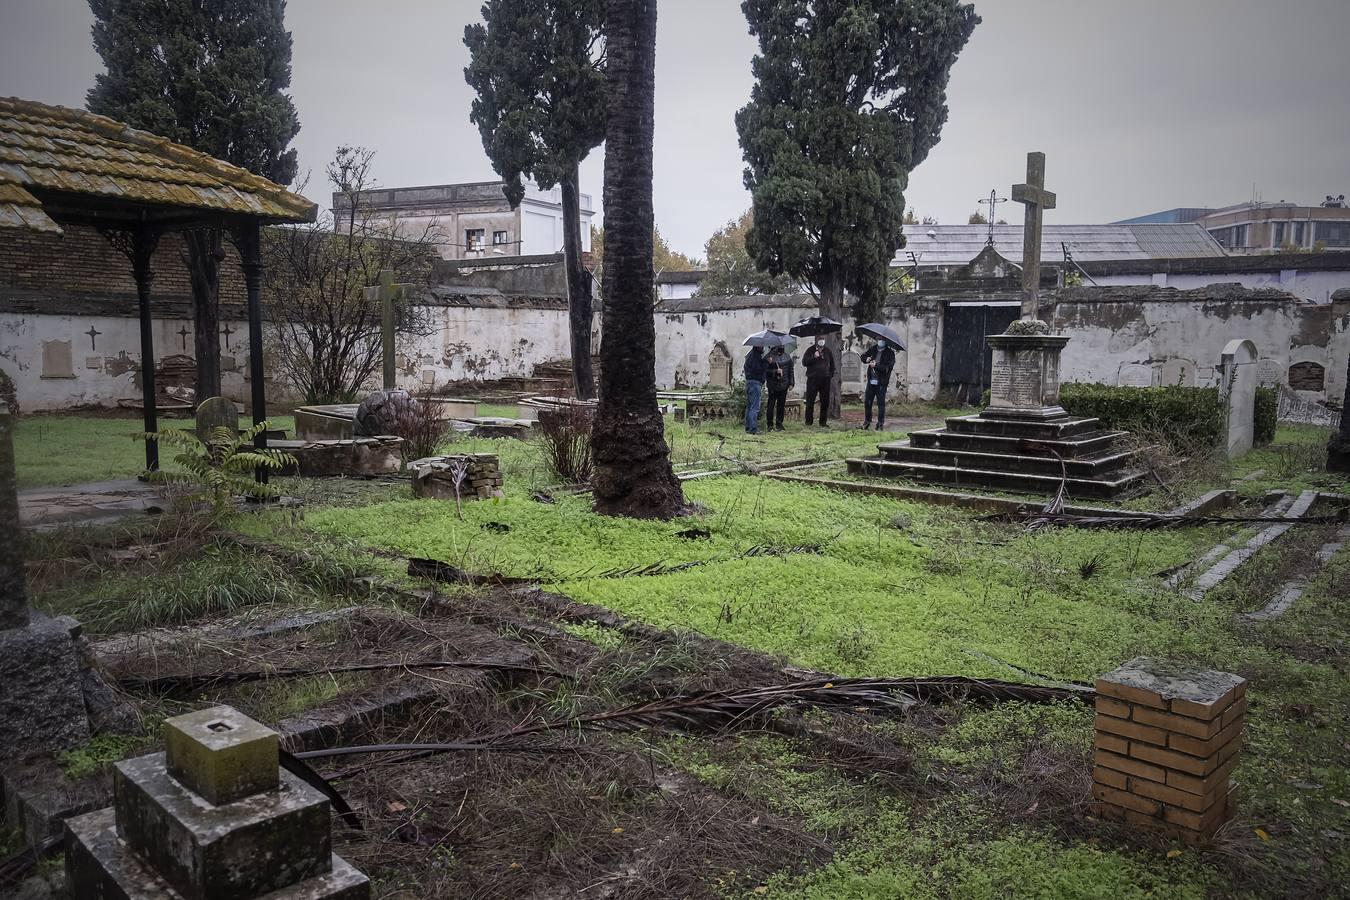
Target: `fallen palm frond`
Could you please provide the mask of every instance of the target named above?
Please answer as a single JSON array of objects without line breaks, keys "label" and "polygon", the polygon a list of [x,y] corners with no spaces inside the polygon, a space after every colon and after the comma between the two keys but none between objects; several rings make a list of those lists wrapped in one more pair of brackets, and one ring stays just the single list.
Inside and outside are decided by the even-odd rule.
[{"label": "fallen palm frond", "polygon": [[330,748],[296,754],[299,759],[314,759],[372,753],[399,752],[403,754],[390,762],[402,762],[447,752],[515,752],[532,750],[524,739],[546,732],[633,731],[671,727],[690,730],[727,729],[777,709],[828,708],[905,712],[918,701],[973,700],[977,701],[1043,703],[1069,701],[1092,703],[1096,693],[1088,686],[1049,687],[955,676],[927,678],[862,678],[821,680],[765,686],[735,691],[718,691],[656,699],[594,713],[545,721],[465,741],[446,744],[393,744]]},{"label": "fallen palm frond", "polygon": [[178,695],[195,693],[206,689],[259,681],[402,669],[409,670],[430,670],[448,668],[459,668],[536,675],[560,675],[561,673],[542,667],[487,660],[430,660],[426,661],[400,661],[327,667],[231,671],[201,674],[166,675],[140,679],[122,679],[117,682],[124,690]]},{"label": "fallen palm frond", "polygon": [[540,579],[523,578],[503,575],[498,573],[481,574],[466,571],[449,563],[433,559],[419,558],[408,558],[408,575],[437,581],[475,585],[522,585],[535,583]]},{"label": "fallen palm frond", "polygon": [[284,749],[278,749],[280,766],[325,795],[329,800],[336,815],[356,831],[364,831],[363,826],[358,816],[338,790],[326,779],[305,762]]},{"label": "fallen palm frond", "polygon": [[1343,520],[1341,516],[1267,517],[1257,516],[1235,517],[1213,516],[1187,516],[1157,513],[1139,513],[1124,515],[1097,516],[1028,511],[996,514],[985,518],[991,521],[1024,523],[1029,531],[1045,527],[1109,528],[1145,530],[1160,530],[1220,524],[1228,525],[1271,524],[1315,525],[1334,524]]},{"label": "fallen palm frond", "polygon": [[1067,492],[1067,466],[1061,454],[1054,448],[1044,443],[1028,439],[1024,439],[1019,442],[1019,452],[1038,452],[1051,454],[1060,462],[1061,479],[1056,492],[1042,510],[1044,515],[1056,515],[1061,514],[1066,504]]},{"label": "fallen palm frond", "polygon": [[9,896],[9,889],[19,884],[46,858],[57,855],[64,847],[63,835],[58,834],[44,838],[34,845],[25,848],[10,856],[0,860],[0,895]]}]

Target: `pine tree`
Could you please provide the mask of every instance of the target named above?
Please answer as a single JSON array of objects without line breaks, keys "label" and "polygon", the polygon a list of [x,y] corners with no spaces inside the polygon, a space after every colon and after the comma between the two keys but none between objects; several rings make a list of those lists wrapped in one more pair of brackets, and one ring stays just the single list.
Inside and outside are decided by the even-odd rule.
[{"label": "pine tree", "polygon": [[[762,269],[814,287],[821,315],[842,319],[846,291],[855,297],[854,314],[864,321],[875,316],[884,300],[890,262],[904,243],[902,231],[908,176],[937,142],[947,117],[946,88],[952,65],[980,20],[970,5],[953,0],[745,0],[741,5],[760,50],[751,64],[755,80],[750,102],[735,116],[746,167],[745,182],[753,196],[754,224],[747,237],[748,250]],[[839,381],[832,388],[832,405],[838,403]],[[836,335],[830,343],[837,357],[841,346]]]},{"label": "pine tree", "polygon": [[[286,148],[299,130],[299,120],[287,90],[291,77],[291,37],[284,27],[285,0],[88,0],[94,18],[93,43],[105,66],[86,98],[89,110],[162,136],[238,166],[285,186],[293,182],[297,169],[296,150]],[[218,289],[219,265],[224,256],[221,230],[210,228],[186,232],[186,261],[192,282],[198,399],[220,394]]]},{"label": "pine tree", "polygon": [[586,400],[594,396],[591,356],[592,282],[581,261],[581,246],[578,167],[592,149],[605,139],[606,95],[601,37],[605,10],[605,0],[488,0],[481,9],[485,22],[465,27],[465,43],[472,55],[465,79],[476,92],[469,119],[479,128],[484,148],[498,174],[506,181],[506,195],[514,209],[525,194],[521,177],[528,177],[545,190],[561,185],[564,221],[563,245],[569,300],[573,376],[577,396]]}]

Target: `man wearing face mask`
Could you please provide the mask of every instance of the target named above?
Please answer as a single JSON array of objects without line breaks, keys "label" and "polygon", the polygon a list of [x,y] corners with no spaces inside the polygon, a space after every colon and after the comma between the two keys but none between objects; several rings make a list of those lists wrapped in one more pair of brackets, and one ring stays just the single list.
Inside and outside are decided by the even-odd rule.
[{"label": "man wearing face mask", "polygon": [[863,430],[871,428],[873,404],[877,405],[877,420],[876,427],[878,431],[884,430],[884,425],[886,406],[886,392],[896,360],[895,353],[887,343],[873,339],[872,345],[862,354],[860,360],[867,366],[867,381],[865,391],[865,409]]},{"label": "man wearing face mask", "polygon": [[805,423],[809,426],[813,424],[813,412],[815,401],[819,398],[820,406],[819,424],[822,428],[827,426],[831,381],[835,373],[835,363],[832,352],[826,346],[826,338],[818,335],[813,346],[807,349],[803,356],[802,362],[807,374],[805,400]]}]

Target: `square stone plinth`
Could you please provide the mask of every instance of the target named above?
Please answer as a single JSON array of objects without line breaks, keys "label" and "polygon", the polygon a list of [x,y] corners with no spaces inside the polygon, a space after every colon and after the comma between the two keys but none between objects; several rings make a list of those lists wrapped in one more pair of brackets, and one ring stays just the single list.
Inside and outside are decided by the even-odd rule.
[{"label": "square stone plinth", "polygon": [[991,372],[990,404],[982,415],[999,418],[1042,420],[1067,417],[1067,413],[1059,403],[1059,377],[1060,355],[1069,338],[1061,335],[1014,335],[1002,334],[985,337],[993,353]]},{"label": "square stone plinth", "polygon": [[276,732],[228,706],[218,706],[164,720],[167,771],[183,785],[210,803],[220,805],[274,789],[278,786],[278,736]]},{"label": "square stone plinth", "polygon": [[1098,693],[1125,701],[1195,719],[1210,721],[1224,713],[1234,702],[1246,694],[1247,680],[1237,675],[1143,657],[1129,660],[1119,668],[1098,678],[1096,685]]},{"label": "square stone plinth", "polygon": [[331,853],[331,817],[329,801],[321,793],[288,773],[283,773],[278,789],[222,805],[211,805],[166,774],[163,754],[153,754],[116,764],[114,771],[114,805],[118,836],[159,875],[189,900],[224,900],[259,896],[328,872]]},{"label": "square stone plinth", "polygon": [[81,679],[79,651],[71,632],[73,620],[35,616],[30,625],[0,631],[0,759],[71,748],[86,743],[91,737],[80,683]]},{"label": "square stone plinth", "polygon": [[[105,809],[66,820],[66,873],[72,896],[85,900],[180,900],[184,896],[161,878],[118,837],[113,810]],[[265,895],[265,900],[369,900],[370,891],[368,878],[334,853],[328,871]]]}]

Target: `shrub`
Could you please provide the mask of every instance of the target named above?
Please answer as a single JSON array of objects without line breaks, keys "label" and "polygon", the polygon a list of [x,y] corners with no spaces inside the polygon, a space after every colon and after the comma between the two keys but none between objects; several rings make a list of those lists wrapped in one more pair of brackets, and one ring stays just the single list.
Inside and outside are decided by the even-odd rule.
[{"label": "shrub", "polygon": [[569,404],[550,410],[541,410],[539,414],[539,431],[545,455],[545,465],[563,482],[571,484],[585,484],[590,482],[593,470],[591,447],[591,430],[594,411],[591,407]]},{"label": "shrub", "polygon": [[389,420],[389,433],[402,438],[402,458],[407,462],[434,456],[445,442],[451,428],[451,421],[442,415],[439,405],[431,400],[432,393],[426,392],[396,405]]},{"label": "shrub", "polygon": [[1104,427],[1168,435],[1177,445],[1213,447],[1220,442],[1223,424],[1223,413],[1217,388],[1171,387],[1124,387],[1095,384],[1069,383],[1061,386],[1060,403],[1071,415],[1100,418]]},{"label": "shrub", "polygon": [[11,415],[17,416],[21,413],[17,397],[17,390],[13,380],[6,372],[0,369],[0,401],[7,405]]},{"label": "shrub", "polygon": [[255,482],[253,473],[259,468],[278,470],[299,464],[292,455],[272,449],[255,450],[252,442],[255,437],[269,428],[271,424],[265,421],[242,431],[220,426],[215,427],[206,441],[201,441],[193,431],[170,429],[138,435],[138,439],[153,439],[162,444],[180,450],[173,459],[185,472],[165,472],[159,469],[149,474],[151,480],[162,483],[189,485],[197,497],[210,502],[212,515],[218,518],[226,512],[234,495],[243,494],[259,500],[270,499],[279,494],[274,486]]}]

